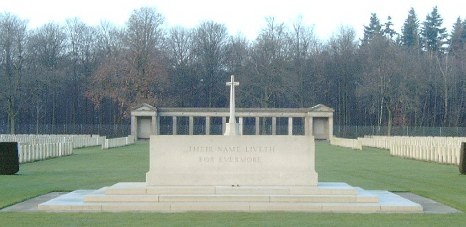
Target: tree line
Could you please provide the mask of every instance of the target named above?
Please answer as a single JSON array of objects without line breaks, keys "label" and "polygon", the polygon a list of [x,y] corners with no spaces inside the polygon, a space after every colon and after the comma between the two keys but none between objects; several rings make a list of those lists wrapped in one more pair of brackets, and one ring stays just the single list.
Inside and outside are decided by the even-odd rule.
[{"label": "tree line", "polygon": [[327,41],[317,39],[312,26],[305,25],[300,18],[289,26],[270,16],[254,41],[239,35],[229,35],[225,25],[210,21],[203,22],[194,28],[168,27],[164,24],[164,17],[153,8],[143,7],[132,12],[125,26],[119,27],[104,21],[98,26],[88,26],[77,18],[68,19],[64,25],[49,23],[35,29],[28,29],[26,21],[8,12],[0,13],[0,125],[7,126],[10,133],[15,133],[16,124],[83,124],[113,124],[128,123],[131,109],[143,103],[167,107],[228,107],[228,89],[224,84],[234,74],[241,85],[237,89],[237,107],[285,108],[308,107],[321,103],[335,108],[335,125],[357,125],[431,127],[466,127],[466,20],[457,19],[449,34],[443,24],[443,20],[436,6],[421,23],[414,9],[410,10],[400,32],[394,31],[390,16],[383,23],[374,12],[364,30],[364,38],[357,40],[355,29],[343,26]]}]

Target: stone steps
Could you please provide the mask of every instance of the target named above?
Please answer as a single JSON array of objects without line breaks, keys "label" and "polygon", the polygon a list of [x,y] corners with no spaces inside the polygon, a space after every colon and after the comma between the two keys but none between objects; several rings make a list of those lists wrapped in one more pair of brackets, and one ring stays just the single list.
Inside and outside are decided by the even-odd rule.
[{"label": "stone steps", "polygon": [[374,196],[358,196],[336,195],[90,195],[85,198],[84,202],[146,202],[150,203],[157,202],[281,202],[304,203],[372,203],[378,203],[378,198]]},{"label": "stone steps", "polygon": [[[366,213],[393,212],[422,212],[422,206],[389,192],[383,191],[368,191],[342,183],[322,183],[315,187],[249,187],[245,186],[235,187],[215,186],[197,187],[152,187],[142,183],[119,183],[112,186],[102,188],[98,190],[79,190],[67,194],[39,205],[39,210],[52,211],[84,211],[88,212],[99,211],[119,212],[128,211],[173,212],[200,211],[242,211],[246,212],[257,211],[284,211]],[[298,192],[307,192],[307,194],[292,194]],[[163,194],[156,194],[156,192],[163,192]]]},{"label": "stone steps", "polygon": [[274,194],[283,195],[281,194],[298,195],[357,195],[358,193],[358,189],[345,183],[319,183],[318,186],[313,187],[305,186],[147,186],[146,183],[134,183],[122,182],[106,188],[106,194],[111,195],[152,194],[152,195],[165,194],[225,194],[267,195]]},{"label": "stone steps", "polygon": [[54,212],[120,212],[177,212],[200,211],[225,211],[262,212],[266,211],[321,212],[344,213],[421,213],[423,208],[418,205],[410,204],[399,205],[393,204],[367,203],[291,203],[277,202],[273,203],[261,202],[206,202],[202,203],[194,202],[179,202],[175,203],[163,202],[158,203],[138,202],[129,202],[117,203],[83,203],[70,205],[46,204],[39,204],[39,210]]}]

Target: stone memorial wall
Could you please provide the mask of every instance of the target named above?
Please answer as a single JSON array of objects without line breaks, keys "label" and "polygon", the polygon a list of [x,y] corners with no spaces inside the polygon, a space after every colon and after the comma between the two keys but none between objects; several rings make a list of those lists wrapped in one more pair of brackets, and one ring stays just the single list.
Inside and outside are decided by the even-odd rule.
[{"label": "stone memorial wall", "polygon": [[161,186],[168,185],[196,185],[200,186],[211,185],[235,186],[244,185],[255,186],[253,185],[270,186],[274,185],[313,186],[317,185],[317,175],[314,164],[315,163],[314,138],[307,136],[152,136],[150,144],[150,170],[147,174],[146,181],[149,185]]}]

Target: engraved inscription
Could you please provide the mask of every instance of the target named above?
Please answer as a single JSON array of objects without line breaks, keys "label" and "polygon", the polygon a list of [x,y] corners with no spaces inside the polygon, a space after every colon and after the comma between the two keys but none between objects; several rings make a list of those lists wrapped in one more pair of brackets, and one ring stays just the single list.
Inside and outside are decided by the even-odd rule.
[{"label": "engraved inscription", "polygon": [[226,164],[231,163],[254,164],[258,164],[263,162],[264,158],[262,155],[276,152],[275,146],[202,146],[196,145],[198,146],[188,146],[184,153],[197,155],[197,160],[199,163],[208,164],[219,163]]},{"label": "engraved inscription", "polygon": [[264,152],[269,153],[275,152],[275,147],[273,146],[246,146],[245,148],[246,152],[251,152],[266,153]]}]

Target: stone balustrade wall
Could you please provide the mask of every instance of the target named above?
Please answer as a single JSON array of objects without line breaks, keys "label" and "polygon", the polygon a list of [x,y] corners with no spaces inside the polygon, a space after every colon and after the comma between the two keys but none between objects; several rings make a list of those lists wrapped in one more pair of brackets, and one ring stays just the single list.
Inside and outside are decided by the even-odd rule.
[{"label": "stone balustrade wall", "polygon": [[103,143],[102,144],[102,149],[107,149],[117,147],[125,146],[136,143],[135,142],[135,140],[134,136],[131,136],[130,134],[130,136],[118,138],[109,139],[105,139]]}]

